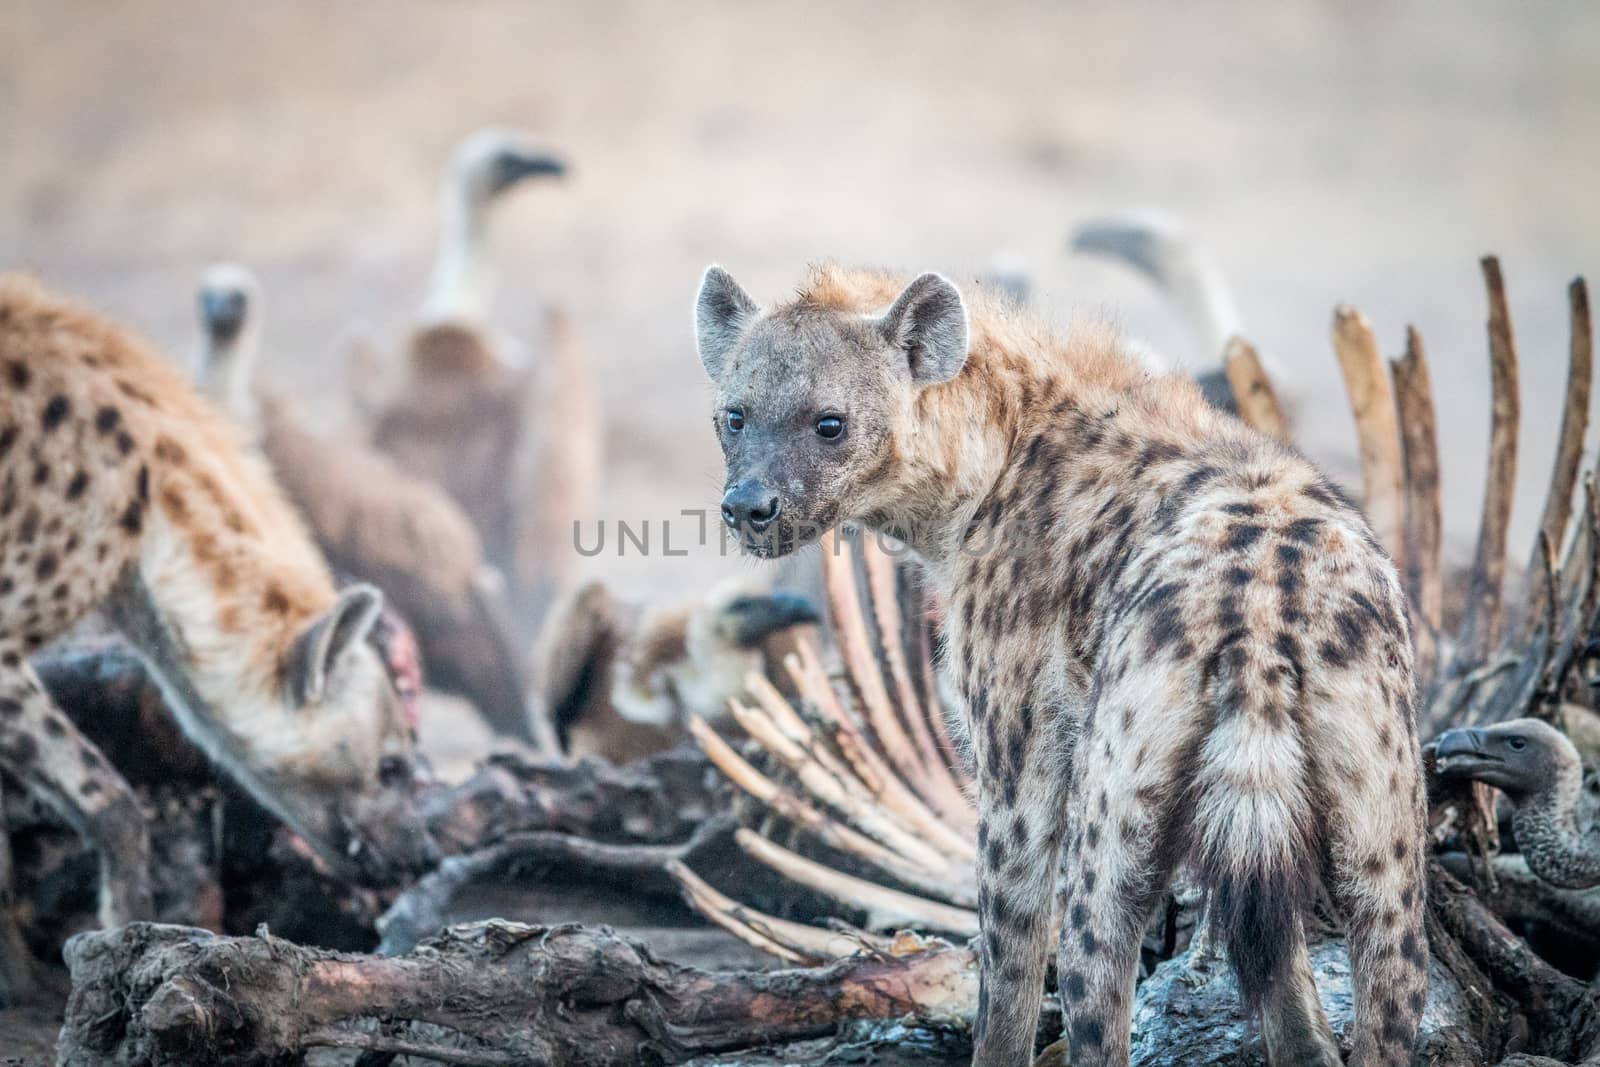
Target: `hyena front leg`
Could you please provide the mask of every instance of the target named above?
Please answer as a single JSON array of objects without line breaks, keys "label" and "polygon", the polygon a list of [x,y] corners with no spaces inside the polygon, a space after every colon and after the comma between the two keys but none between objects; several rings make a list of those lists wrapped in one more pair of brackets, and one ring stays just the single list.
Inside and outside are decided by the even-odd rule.
[{"label": "hyena front leg", "polygon": [[1030,1062],[1039,1018],[1052,928],[1055,880],[1061,849],[1060,797],[1066,772],[1030,707],[1013,708],[1007,716],[993,709],[985,722],[980,700],[972,727],[978,770],[980,820],[978,860],[981,971],[978,1013],[974,1029],[974,1067],[1022,1067]]},{"label": "hyena front leg", "polygon": [[152,917],[153,909],[149,878],[149,846],[146,824],[130,786],[56,706],[17,647],[0,647],[0,771],[43,799],[96,849],[101,870],[99,922],[108,927]]}]

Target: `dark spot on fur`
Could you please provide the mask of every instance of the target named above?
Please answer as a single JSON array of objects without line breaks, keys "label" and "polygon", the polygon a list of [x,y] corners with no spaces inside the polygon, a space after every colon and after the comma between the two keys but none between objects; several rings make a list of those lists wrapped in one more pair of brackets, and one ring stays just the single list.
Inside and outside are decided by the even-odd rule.
[{"label": "dark spot on fur", "polygon": [[1080,942],[1083,952],[1087,955],[1092,956],[1097,954],[1099,946],[1092,930],[1084,929],[1080,936]]},{"label": "dark spot on fur", "polygon": [[263,609],[273,614],[285,614],[289,609],[289,599],[280,586],[270,583],[265,592],[263,598]]},{"label": "dark spot on fur", "polygon": [[1425,962],[1418,939],[1414,931],[1408,931],[1401,942],[1401,953],[1404,958],[1418,966],[1423,966]]},{"label": "dark spot on fur", "polygon": [[1242,587],[1248,584],[1252,579],[1252,573],[1246,568],[1236,565],[1229,568],[1226,577],[1229,584],[1235,587]]},{"label": "dark spot on fur", "polygon": [[35,574],[37,579],[44,581],[54,576],[59,566],[59,559],[55,553],[50,551],[44,551],[40,556],[35,567]]},{"label": "dark spot on fur", "polygon": [[116,446],[120,455],[125,457],[131,453],[135,447],[135,443],[131,435],[124,431],[119,431],[116,436]]},{"label": "dark spot on fur", "polygon": [[15,425],[7,425],[0,429],[0,459],[8,454],[18,438],[19,432]]},{"label": "dark spot on fur", "polygon": [[1225,544],[1226,549],[1237,551],[1247,549],[1257,541],[1264,531],[1264,527],[1254,524],[1237,524],[1230,529]]},{"label": "dark spot on fur", "polygon": [[41,425],[43,432],[49,433],[61,425],[71,413],[71,404],[67,397],[61,394],[56,394],[50,398],[43,410],[41,417]]},{"label": "dark spot on fur", "polygon": [[104,765],[103,759],[93,748],[84,744],[80,749],[81,762],[85,768],[92,771],[101,769]]},{"label": "dark spot on fur", "polygon": [[110,434],[119,426],[121,418],[119,410],[115,407],[105,406],[98,410],[95,417],[95,427],[100,434]]},{"label": "dark spot on fur", "polygon": [[51,470],[47,464],[40,462],[35,465],[32,477],[32,484],[36,487],[42,487],[49,481]]},{"label": "dark spot on fur", "polygon": [[1284,528],[1283,535],[1287,540],[1303,544],[1308,543],[1314,539],[1322,524],[1320,520],[1312,518],[1303,518],[1292,521]]},{"label": "dark spot on fur", "polygon": [[25,389],[31,381],[31,369],[19,360],[11,360],[7,366],[7,374],[10,384],[17,390]]},{"label": "dark spot on fur", "polygon": [[1209,481],[1217,477],[1220,472],[1217,467],[1209,465],[1202,465],[1189,473],[1183,480],[1181,484],[1181,490],[1188,492],[1193,492]]},{"label": "dark spot on fur", "polygon": [[38,754],[38,743],[30,734],[21,733],[9,740],[5,753],[14,763],[25,765],[33,762]]},{"label": "dark spot on fur", "polygon": [[169,437],[163,435],[157,439],[155,446],[155,454],[158,459],[176,466],[182,466],[187,461],[187,453],[181,445]]},{"label": "dark spot on fur", "polygon": [[119,525],[130,535],[137,535],[142,531],[143,517],[143,504],[137,500],[133,500],[127,505],[119,519]]},{"label": "dark spot on fur", "polygon": [[59,738],[65,735],[66,731],[65,725],[59,716],[51,715],[44,718],[44,727],[47,734],[53,738]]},{"label": "dark spot on fur", "polygon": [[7,697],[0,697],[0,718],[14,718],[20,715],[23,709],[22,704],[17,700]]},{"label": "dark spot on fur", "polygon": [[1252,502],[1232,502],[1222,506],[1221,510],[1229,514],[1245,517],[1256,516],[1259,512],[1259,508]]},{"label": "dark spot on fur", "polygon": [[1070,921],[1073,929],[1082,929],[1087,920],[1087,910],[1081,903],[1073,905],[1070,915]]},{"label": "dark spot on fur", "polygon": [[1085,1017],[1083,1018],[1074,1018],[1072,1026],[1072,1044],[1090,1048],[1099,1048],[1104,1042],[1104,1032],[1102,1022],[1096,1017]]},{"label": "dark spot on fur", "polygon": [[75,500],[82,496],[88,485],[90,480],[88,473],[83,470],[78,470],[66,486],[65,495],[68,500]]},{"label": "dark spot on fur", "polygon": [[102,788],[100,781],[95,778],[89,778],[83,782],[79,789],[80,794],[86,797],[91,797],[100,793]]},{"label": "dark spot on fur", "polygon": [[1086,986],[1084,978],[1080,972],[1074,971],[1068,973],[1063,987],[1067,997],[1070,1001],[1075,1003],[1082,1000],[1086,992]]}]

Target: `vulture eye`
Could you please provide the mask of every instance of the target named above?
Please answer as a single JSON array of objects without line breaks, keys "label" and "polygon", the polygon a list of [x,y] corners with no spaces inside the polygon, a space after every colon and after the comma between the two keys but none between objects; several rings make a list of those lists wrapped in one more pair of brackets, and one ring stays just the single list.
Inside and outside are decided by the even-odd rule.
[{"label": "vulture eye", "polygon": [[737,409],[730,409],[725,414],[725,422],[730,432],[737,433],[743,429],[745,420],[743,412]]},{"label": "vulture eye", "polygon": [[830,415],[818,418],[816,425],[816,431],[818,435],[826,439],[835,439],[841,436],[844,430],[844,422],[841,417]]},{"label": "vulture eye", "polygon": [[1507,746],[1514,751],[1521,751],[1525,749],[1527,745],[1526,739],[1520,736],[1512,736],[1507,738]]}]

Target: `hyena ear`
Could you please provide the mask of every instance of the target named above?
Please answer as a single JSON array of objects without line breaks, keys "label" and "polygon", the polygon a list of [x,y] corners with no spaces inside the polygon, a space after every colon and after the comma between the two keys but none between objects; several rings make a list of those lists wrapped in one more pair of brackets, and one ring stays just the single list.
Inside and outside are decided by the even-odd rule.
[{"label": "hyena ear", "polygon": [[366,584],[356,584],[342,590],[332,608],[297,637],[291,649],[287,672],[291,700],[296,707],[320,701],[326,693],[328,681],[344,654],[367,638],[378,619],[383,607],[383,595],[376,587]]},{"label": "hyena ear", "polygon": [[968,354],[968,320],[963,300],[956,286],[942,275],[930,272],[920,276],[906,287],[878,322],[888,342],[906,354],[913,379],[918,384],[927,385],[950,380],[962,369]]},{"label": "hyena ear", "polygon": [[718,380],[724,359],[736,342],[743,329],[759,310],[758,305],[732,277],[719,266],[711,265],[704,273],[696,300],[695,317],[697,347],[703,365],[713,381]]}]

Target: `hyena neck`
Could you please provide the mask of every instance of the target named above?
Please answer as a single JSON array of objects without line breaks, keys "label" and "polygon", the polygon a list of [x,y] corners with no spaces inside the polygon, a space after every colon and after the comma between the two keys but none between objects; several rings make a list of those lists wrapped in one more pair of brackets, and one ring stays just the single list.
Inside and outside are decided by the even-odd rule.
[{"label": "hyena neck", "polygon": [[[981,306],[974,315],[974,343],[967,367],[951,382],[925,390],[917,399],[913,434],[901,446],[906,476],[896,504],[868,523],[899,538],[924,557],[941,585],[953,582],[979,516],[1002,502],[1015,513],[1005,517],[1023,519],[1037,507],[1026,497],[1028,480],[1049,478],[1046,469],[1104,447],[1086,413],[1115,413],[1148,406],[1143,393],[1168,389],[1124,353],[1109,329],[1088,326],[1061,339],[984,320]],[[1009,333],[1021,334],[1020,344]]]}]

